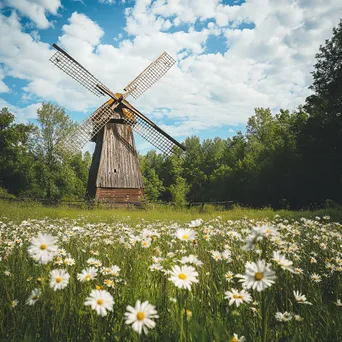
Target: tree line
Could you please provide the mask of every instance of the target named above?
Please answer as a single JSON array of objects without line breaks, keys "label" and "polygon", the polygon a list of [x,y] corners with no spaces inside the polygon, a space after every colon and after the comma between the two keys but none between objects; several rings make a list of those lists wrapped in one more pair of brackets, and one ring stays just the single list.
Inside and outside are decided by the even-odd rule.
[{"label": "tree line", "polygon": [[[333,30],[332,38],[326,41],[317,54],[313,74],[313,83],[309,88],[314,92],[295,111],[281,110],[273,115],[269,108],[255,108],[254,115],[249,118],[245,133],[239,132],[231,138],[226,139],[220,138],[201,140],[195,136],[188,137],[184,143],[186,150],[166,158],[154,151],[150,151],[145,155],[139,156],[144,180],[146,197],[153,202],[173,202],[180,205],[195,201],[214,201],[235,200],[242,204],[254,206],[271,206],[277,208],[301,208],[315,205],[320,206],[329,203],[342,203],[342,20]],[[74,125],[63,109],[46,102],[38,112],[37,126],[30,124],[15,124],[13,115],[5,108],[0,112],[0,187],[15,195],[25,195],[46,198],[84,198],[91,157],[89,153],[61,157],[55,149],[56,140]]]}]

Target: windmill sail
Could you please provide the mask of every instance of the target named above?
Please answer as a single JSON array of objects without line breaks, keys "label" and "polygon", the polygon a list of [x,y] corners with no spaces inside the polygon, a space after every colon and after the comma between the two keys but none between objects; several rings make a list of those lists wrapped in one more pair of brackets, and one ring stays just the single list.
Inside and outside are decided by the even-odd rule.
[{"label": "windmill sail", "polygon": [[101,106],[90,116],[77,126],[75,130],[70,133],[66,138],[59,143],[60,147],[69,152],[76,152],[82,149],[85,145],[88,142],[109,122],[113,115],[113,110],[120,104],[118,103],[111,104],[114,102],[111,99]]},{"label": "windmill sail", "polygon": [[172,57],[165,52],[154,61],[125,88],[126,93],[123,95],[114,93],[109,89],[85,68],[62,49],[55,44],[52,45],[57,51],[50,59],[50,61],[98,97],[108,95],[112,98],[100,107],[89,117],[85,120],[70,134],[59,144],[69,151],[73,152],[79,150],[98,133],[110,121],[113,116],[113,110],[119,106],[122,110],[122,118],[123,122],[131,127],[138,134],[162,152],[167,155],[171,154],[175,146],[185,151],[185,147],[179,143],[130,104],[125,98],[130,95],[137,99],[140,96],[163,76],[176,62]]},{"label": "windmill sail", "polygon": [[125,123],[131,126],[134,131],[166,155],[170,155],[174,150],[175,147],[185,150],[185,147],[174,139],[159,127],[150,120],[127,101],[123,101],[122,103],[128,110],[123,110],[124,115],[123,119]]},{"label": "windmill sail", "polygon": [[99,80],[86,69],[79,63],[68,54],[65,51],[55,44],[52,46],[57,50],[54,55],[50,59],[50,61],[67,74],[73,78],[82,85],[98,97],[106,95],[97,87],[97,84],[103,84]]},{"label": "windmill sail", "polygon": [[164,52],[153,62],[140,74],[128,85],[123,89],[128,92],[136,99],[140,96],[163,76],[176,62],[172,57],[165,52]]}]

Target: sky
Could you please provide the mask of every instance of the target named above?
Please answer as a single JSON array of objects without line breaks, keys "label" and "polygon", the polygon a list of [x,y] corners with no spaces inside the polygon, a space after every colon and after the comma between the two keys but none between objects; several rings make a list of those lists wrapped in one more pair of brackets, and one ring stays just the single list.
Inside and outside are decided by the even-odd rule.
[{"label": "sky", "polygon": [[[97,98],[48,61],[55,51],[51,44],[57,43],[114,92],[119,92],[165,50],[178,61],[162,79],[138,99],[128,98],[131,103],[177,140],[182,141],[189,136],[198,135],[202,140],[218,136],[225,139],[240,130],[244,131],[248,118],[253,115],[255,107],[271,108],[275,114],[280,108],[294,110],[311,93],[308,88],[312,81],[311,74],[319,46],[332,36],[332,29],[342,17],[342,0],[112,0],[0,0],[0,108],[7,107],[15,114],[16,122],[35,122],[36,112],[43,102],[49,101],[63,107],[74,121],[83,121],[105,100]],[[143,154],[152,147],[147,142],[137,139],[138,150]]]}]

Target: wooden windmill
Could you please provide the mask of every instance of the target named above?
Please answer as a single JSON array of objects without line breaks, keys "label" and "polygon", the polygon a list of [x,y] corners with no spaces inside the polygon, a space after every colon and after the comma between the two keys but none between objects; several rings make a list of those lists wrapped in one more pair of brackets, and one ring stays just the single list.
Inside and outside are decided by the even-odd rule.
[{"label": "wooden windmill", "polygon": [[80,64],[62,49],[53,43],[53,47],[57,50],[49,60],[98,97],[107,96],[111,98],[98,108],[60,143],[62,148],[70,152],[80,151],[88,141],[94,141],[96,144],[88,179],[87,195],[96,199],[118,203],[133,203],[141,201],[144,196],[143,182],[138,157],[135,146],[133,131],[137,133],[165,154],[168,155],[178,148],[185,150],[183,146],[145,116],[125,99],[130,95],[137,98],[141,95],[162,77],[174,64],[175,60],[165,52],[153,62],[124,89],[124,94],[112,92]]}]

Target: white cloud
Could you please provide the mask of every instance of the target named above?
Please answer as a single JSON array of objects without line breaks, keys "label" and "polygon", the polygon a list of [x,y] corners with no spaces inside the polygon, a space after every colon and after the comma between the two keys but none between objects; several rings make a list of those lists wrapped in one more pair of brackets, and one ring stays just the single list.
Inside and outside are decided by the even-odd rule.
[{"label": "white cloud", "polygon": [[97,0],[100,2],[98,3],[105,4],[111,5],[115,3],[115,0]]},{"label": "white cloud", "polygon": [[2,68],[0,64],[0,93],[4,93],[9,92],[9,88],[8,87],[3,81],[3,80],[5,76],[4,70]]},{"label": "white cloud", "polygon": [[16,9],[23,15],[30,19],[36,24],[38,28],[42,29],[46,29],[51,25],[46,16],[50,14],[56,15],[58,10],[61,5],[60,0],[5,0],[5,3],[9,6]]},{"label": "white cloud", "polygon": [[41,103],[37,103],[31,104],[25,107],[19,108],[21,107],[14,106],[10,104],[6,101],[4,99],[0,98],[0,109],[6,107],[8,108],[11,113],[13,113],[15,117],[15,121],[18,123],[28,123],[29,121],[37,118],[37,110],[41,107]]}]

